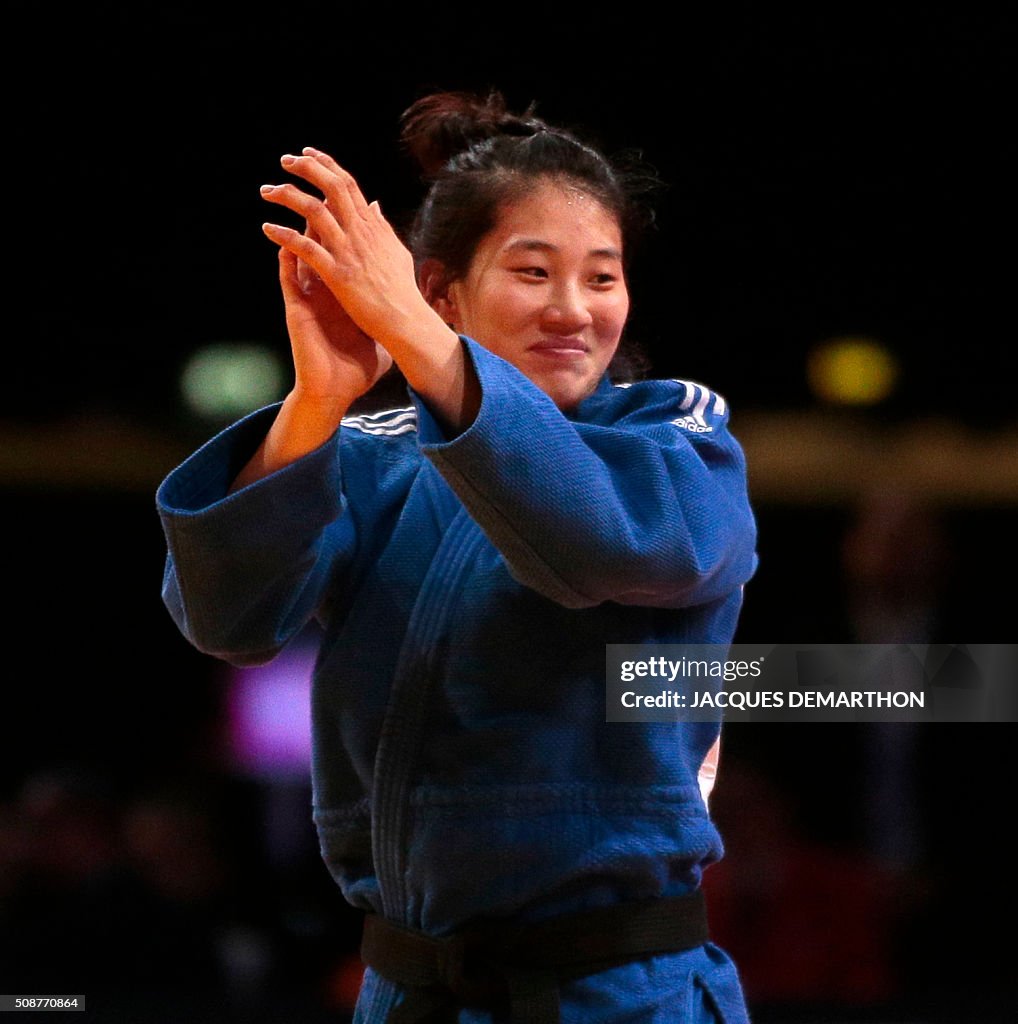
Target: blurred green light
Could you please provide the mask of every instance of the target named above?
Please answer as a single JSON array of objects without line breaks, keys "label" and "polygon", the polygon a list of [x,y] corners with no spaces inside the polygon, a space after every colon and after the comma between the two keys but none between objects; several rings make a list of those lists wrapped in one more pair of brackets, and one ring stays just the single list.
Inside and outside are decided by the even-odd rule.
[{"label": "blurred green light", "polygon": [[282,398],[285,385],[284,371],[280,359],[266,346],[250,343],[220,343],[205,347],[193,355],[184,367],[181,380],[181,392],[188,408],[202,417],[220,419],[242,415]]}]

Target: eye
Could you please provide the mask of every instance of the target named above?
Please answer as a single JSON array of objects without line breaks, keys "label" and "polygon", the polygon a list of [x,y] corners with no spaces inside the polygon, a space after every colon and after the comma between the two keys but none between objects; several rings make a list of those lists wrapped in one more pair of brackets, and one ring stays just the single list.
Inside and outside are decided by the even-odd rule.
[{"label": "eye", "polygon": [[593,275],[590,280],[591,284],[596,287],[605,288],[610,287],[615,284],[618,279],[617,275],[609,272],[604,272]]},{"label": "eye", "polygon": [[545,268],[538,266],[523,266],[514,268],[514,272],[528,278],[539,279],[547,278],[548,274]]}]

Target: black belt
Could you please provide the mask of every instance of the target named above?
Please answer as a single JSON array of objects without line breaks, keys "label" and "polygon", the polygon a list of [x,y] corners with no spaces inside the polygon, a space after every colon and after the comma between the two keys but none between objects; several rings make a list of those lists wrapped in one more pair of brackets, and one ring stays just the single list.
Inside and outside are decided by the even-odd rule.
[{"label": "black belt", "polygon": [[458,1006],[491,1006],[509,1001],[512,1024],[556,1024],[559,1020],[559,983],[650,956],[695,948],[708,940],[705,900],[700,889],[685,896],[610,907],[566,915],[533,924],[495,922],[472,925],[446,937],[434,937],[370,914],[365,920],[361,950],[362,960],[382,976],[406,989],[405,999],[389,1013],[388,1024],[442,1024],[456,1021]]}]

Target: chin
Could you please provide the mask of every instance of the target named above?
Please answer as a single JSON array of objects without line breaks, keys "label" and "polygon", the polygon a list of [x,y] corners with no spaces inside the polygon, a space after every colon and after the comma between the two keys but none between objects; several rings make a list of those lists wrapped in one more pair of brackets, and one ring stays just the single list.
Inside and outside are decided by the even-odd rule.
[{"label": "chin", "polygon": [[588,386],[584,384],[568,385],[554,385],[544,386],[538,381],[534,381],[554,402],[558,408],[564,411],[568,411],[574,408],[595,391],[596,383]]},{"label": "chin", "polygon": [[527,367],[524,371],[527,377],[539,388],[552,399],[561,410],[572,409],[595,391],[602,374],[587,372],[577,372],[562,368],[550,371],[546,368]]}]

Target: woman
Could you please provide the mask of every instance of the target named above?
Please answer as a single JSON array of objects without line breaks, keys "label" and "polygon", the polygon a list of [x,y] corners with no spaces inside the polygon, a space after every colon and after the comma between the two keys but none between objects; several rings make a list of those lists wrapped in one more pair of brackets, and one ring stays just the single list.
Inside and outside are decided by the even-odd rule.
[{"label": "woman", "polygon": [[[623,178],[597,150],[531,116],[508,113],[501,99],[439,94],[418,101],[404,116],[404,138],[432,179],[408,248],[332,157],[310,148],[281,162],[314,191],[290,184],[263,187],[263,197],[304,217],[305,232],[267,223],[265,234],[280,247],[280,277],[295,366],[295,385],[281,405],[253,414],[209,442],[165,480],[157,496],[170,550],[163,597],[185,635],[201,649],[239,664],[267,661],[314,616],[324,631],[313,688],[314,814],[325,861],[350,903],[368,912],[358,1020],[554,1020],[573,1021],[745,1021],[746,1013],[734,967],[706,938],[698,892],[702,870],[722,852],[697,781],[718,740],[716,724],[605,723],[605,643],[730,643],[745,582],[755,569],[755,527],[746,496],[744,463],[720,396],[690,382],[650,381],[614,387],[606,372],[619,346],[629,307],[625,268],[634,208]],[[410,407],[348,417],[350,404],[371,389],[394,361],[408,380]]]}]

